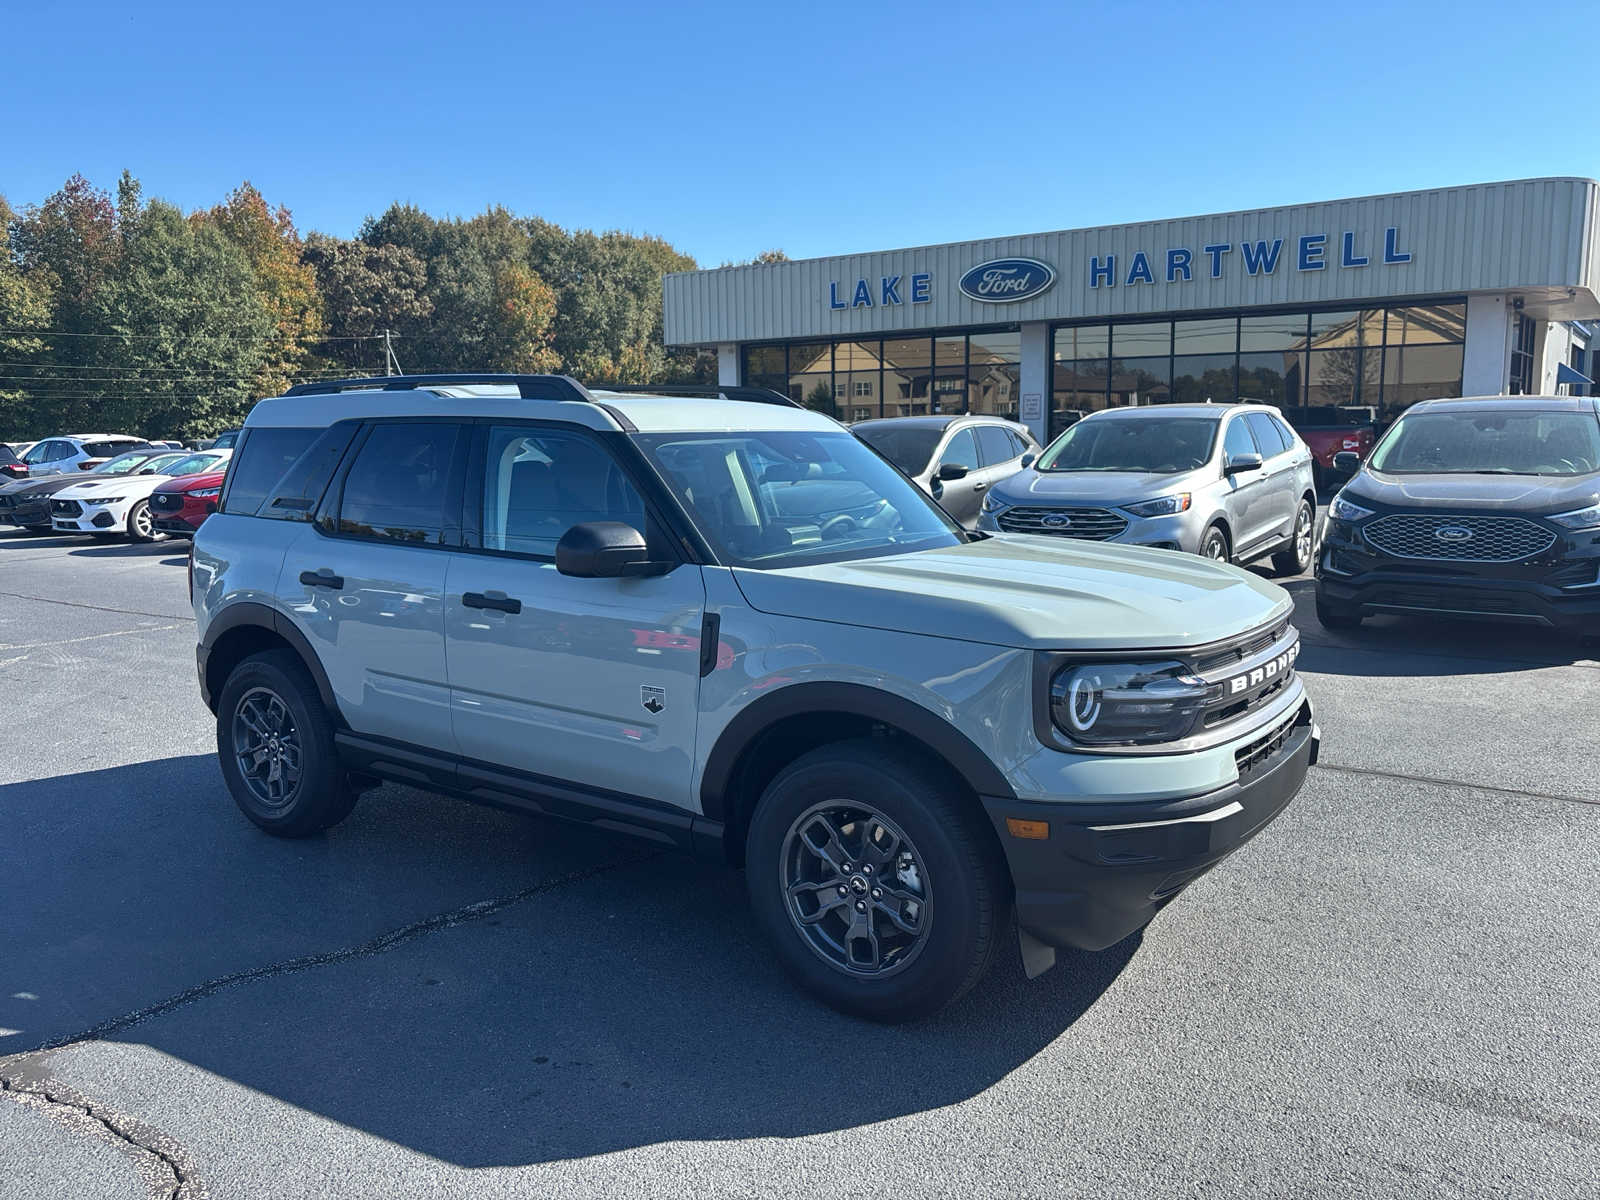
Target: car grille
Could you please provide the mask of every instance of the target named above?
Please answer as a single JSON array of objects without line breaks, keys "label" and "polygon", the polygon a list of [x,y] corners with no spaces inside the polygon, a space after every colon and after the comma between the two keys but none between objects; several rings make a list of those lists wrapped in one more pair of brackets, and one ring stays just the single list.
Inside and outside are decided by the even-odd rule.
[{"label": "car grille", "polygon": [[[1121,534],[1127,528],[1127,519],[1109,509],[1092,507],[1048,508],[1040,507],[1014,507],[997,514],[997,524],[1005,532],[1072,537],[1087,540],[1108,540]],[[1059,518],[1065,518],[1065,524],[1054,524]]]},{"label": "car grille", "polygon": [[1554,545],[1555,532],[1533,521],[1518,517],[1397,514],[1379,518],[1365,527],[1364,536],[1369,545],[1387,555],[1398,558],[1443,561],[1512,562],[1541,553]]},{"label": "car grille", "polygon": [[183,505],[183,494],[175,492],[154,492],[149,501],[149,507],[155,512],[175,512],[181,509]]},{"label": "car grille", "polygon": [[1273,763],[1281,753],[1297,727],[1310,721],[1309,712],[1303,705],[1300,710],[1292,714],[1258,737],[1238,748],[1235,752],[1236,767],[1242,782],[1248,779],[1252,774]]},{"label": "car grille", "polygon": [[9,510],[13,507],[13,498],[9,496],[0,495],[0,511]]},{"label": "car grille", "polygon": [[53,515],[64,517],[77,517],[82,515],[82,507],[77,501],[56,499],[51,502],[51,511]]}]

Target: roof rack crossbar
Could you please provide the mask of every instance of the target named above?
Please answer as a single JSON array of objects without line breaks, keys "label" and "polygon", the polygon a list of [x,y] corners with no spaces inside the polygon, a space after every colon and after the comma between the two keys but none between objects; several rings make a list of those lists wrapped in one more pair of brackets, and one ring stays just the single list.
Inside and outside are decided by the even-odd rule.
[{"label": "roof rack crossbar", "polygon": [[802,407],[791,398],[776,390],[759,386],[707,384],[701,385],[663,385],[604,383],[594,382],[591,386],[597,390],[651,395],[693,397],[721,397],[730,400],[798,408]]},{"label": "roof rack crossbar", "polygon": [[535,375],[497,373],[446,373],[442,374],[378,376],[319,381],[291,386],[283,395],[290,396],[326,394],[358,390],[398,391],[469,385],[491,385],[516,386],[519,398],[597,403],[582,384],[568,376],[551,374]]}]

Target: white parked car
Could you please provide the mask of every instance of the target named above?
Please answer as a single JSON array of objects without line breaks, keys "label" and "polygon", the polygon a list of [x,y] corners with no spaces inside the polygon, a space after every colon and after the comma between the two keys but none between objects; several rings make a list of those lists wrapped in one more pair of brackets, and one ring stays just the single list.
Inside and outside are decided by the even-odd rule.
[{"label": "white parked car", "polygon": [[148,501],[155,488],[173,478],[217,470],[231,457],[231,451],[206,451],[185,455],[175,455],[169,460],[158,459],[154,468],[146,467],[133,474],[109,478],[95,477],[57,492],[51,501],[52,526],[57,532],[107,534],[123,533],[134,542],[149,542],[157,536]]},{"label": "white parked car", "polygon": [[44,439],[36,443],[20,456],[29,469],[29,479],[87,469],[122,453],[149,446],[144,439],[122,434],[73,434]]}]

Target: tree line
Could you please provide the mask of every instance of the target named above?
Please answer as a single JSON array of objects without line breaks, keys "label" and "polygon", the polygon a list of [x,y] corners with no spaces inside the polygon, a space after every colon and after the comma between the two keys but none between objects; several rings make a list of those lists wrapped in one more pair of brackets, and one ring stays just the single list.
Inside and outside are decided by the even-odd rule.
[{"label": "tree line", "polygon": [[[564,229],[537,217],[520,217],[497,205],[470,219],[437,219],[414,206],[395,204],[348,239],[297,230],[290,215],[245,182],[216,206],[186,214],[164,201],[144,199],[139,182],[124,171],[114,197],[76,175],[43,202],[16,212],[0,201],[0,439],[25,439],[78,431],[116,431],[155,437],[205,436],[239,423],[255,399],[316,378],[386,373],[388,346],[407,373],[470,370],[517,372],[561,371],[585,380],[623,383],[712,382],[716,365],[710,355],[663,346],[661,277],[698,265],[660,237]],[[771,250],[755,261],[781,260],[782,252]]]}]

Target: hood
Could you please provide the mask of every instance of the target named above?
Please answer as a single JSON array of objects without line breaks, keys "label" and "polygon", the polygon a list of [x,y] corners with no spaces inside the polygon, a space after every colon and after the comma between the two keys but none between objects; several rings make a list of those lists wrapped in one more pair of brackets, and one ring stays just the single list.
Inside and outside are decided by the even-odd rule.
[{"label": "hood", "polygon": [[1135,502],[1186,488],[1194,491],[1199,485],[1195,478],[1203,472],[1160,473],[1117,471],[1040,471],[1028,469],[1009,477],[993,489],[1011,504],[1037,503],[1063,504],[1080,502],[1101,505]]},{"label": "hood", "polygon": [[1600,474],[1593,473],[1581,476],[1536,478],[1529,476],[1441,474],[1432,475],[1384,474],[1375,472],[1365,468],[1348,483],[1343,493],[1352,503],[1369,500],[1390,508],[1497,511],[1536,515],[1569,511],[1593,504],[1600,493]]},{"label": "hood", "polygon": [[736,567],[734,576],[751,607],[767,613],[1028,649],[1145,649],[1200,645],[1246,632],[1288,613],[1293,606],[1286,591],[1246,570],[1175,552],[1024,535],[997,535],[951,548],[766,571]]},{"label": "hood", "polygon": [[171,477],[159,474],[147,475],[132,473],[109,476],[97,476],[90,480],[77,480],[57,494],[60,499],[90,498],[101,495],[147,495]]},{"label": "hood", "polygon": [[9,496],[30,495],[50,495],[67,488],[83,484],[85,480],[82,476],[53,475],[35,479],[26,479],[7,484],[0,488],[0,494]]},{"label": "hood", "polygon": [[225,472],[217,471],[183,476],[164,481],[158,490],[166,492],[186,492],[220,485],[225,477]]}]

